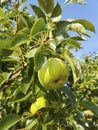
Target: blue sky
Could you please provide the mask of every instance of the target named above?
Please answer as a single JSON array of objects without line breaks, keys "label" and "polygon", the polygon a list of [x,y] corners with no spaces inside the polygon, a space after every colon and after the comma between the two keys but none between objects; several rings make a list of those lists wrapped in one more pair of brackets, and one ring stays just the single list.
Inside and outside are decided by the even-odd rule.
[{"label": "blue sky", "polygon": [[[75,19],[79,19],[80,18],[85,19],[93,23],[95,27],[96,31],[96,33],[89,32],[91,36],[91,38],[86,37],[87,41],[82,42],[83,49],[81,49],[77,52],[75,53],[77,57],[81,57],[85,54],[88,54],[90,52],[98,52],[98,0],[84,0],[88,3],[86,5],[76,4],[69,4],[62,9],[62,19],[65,20],[69,18]],[[37,0],[28,0],[27,4],[35,4],[35,5],[37,4]],[[55,2],[57,2],[61,4],[61,6],[64,2],[64,0],[55,0]],[[30,13],[32,13],[31,10]]]}]

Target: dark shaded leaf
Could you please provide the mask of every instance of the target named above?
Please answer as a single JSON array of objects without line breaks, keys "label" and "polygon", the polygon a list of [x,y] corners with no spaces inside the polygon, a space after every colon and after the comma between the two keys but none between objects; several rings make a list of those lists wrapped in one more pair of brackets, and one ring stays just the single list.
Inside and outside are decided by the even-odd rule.
[{"label": "dark shaded leaf", "polygon": [[19,34],[21,35],[16,36],[14,40],[12,41],[11,45],[14,46],[19,46],[28,42],[29,42],[29,38],[24,34],[25,35]]},{"label": "dark shaded leaf", "polygon": [[95,104],[89,101],[80,101],[79,103],[84,107],[87,109],[91,110],[95,115],[96,116],[98,117],[98,106]]},{"label": "dark shaded leaf", "polygon": [[1,120],[0,121],[0,130],[7,130],[18,122],[20,121],[20,116],[19,116],[16,114],[11,114],[9,115],[8,115]]},{"label": "dark shaded leaf", "polygon": [[75,40],[71,38],[68,38],[64,40],[61,42],[68,44],[69,44],[77,48],[81,48],[82,47],[81,43],[80,43]]},{"label": "dark shaded leaf", "polygon": [[46,14],[47,12],[47,14],[52,12],[54,7],[54,0],[38,0],[39,4],[39,5],[43,10]]},{"label": "dark shaded leaf", "polygon": [[72,89],[71,91],[68,87],[64,87],[64,90],[66,94],[71,100],[73,103],[76,103],[76,99],[74,93],[73,95]]},{"label": "dark shaded leaf", "polygon": [[12,95],[12,100],[7,104],[11,105],[10,104],[18,102],[18,103],[21,102],[25,101],[29,98],[32,93],[33,92],[30,92],[26,94],[23,93],[20,88],[17,88],[15,91],[13,97]]},{"label": "dark shaded leaf", "polygon": [[38,48],[35,54],[34,59],[34,67],[35,71],[38,71],[42,66],[45,61],[45,58],[42,52],[42,49],[40,48]]},{"label": "dark shaded leaf", "polygon": [[32,80],[28,77],[29,78],[23,78],[21,82],[20,88],[23,93],[26,94],[30,86],[30,80]]},{"label": "dark shaded leaf", "polygon": [[70,22],[65,21],[61,21],[57,23],[55,29],[54,31],[53,29],[53,35],[56,36],[62,34],[66,27],[69,23]]},{"label": "dark shaded leaf", "polygon": [[83,37],[77,36],[73,36],[75,37],[70,37],[70,39],[73,39],[79,41],[85,41],[87,40]]},{"label": "dark shaded leaf", "polygon": [[31,4],[32,5],[30,5],[33,10],[38,18],[43,17],[45,20],[45,15],[44,14],[40,8],[36,6]]},{"label": "dark shaded leaf", "polygon": [[57,3],[52,13],[51,17],[56,17],[60,15],[61,15],[62,11],[61,6]]}]

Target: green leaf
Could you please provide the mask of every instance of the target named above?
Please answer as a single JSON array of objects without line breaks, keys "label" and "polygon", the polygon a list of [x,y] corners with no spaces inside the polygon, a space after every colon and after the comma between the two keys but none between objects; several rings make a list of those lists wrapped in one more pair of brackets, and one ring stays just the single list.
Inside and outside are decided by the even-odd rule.
[{"label": "green leaf", "polygon": [[47,12],[47,14],[52,12],[54,7],[54,0],[38,0],[39,4],[39,5],[46,14]]},{"label": "green leaf", "polygon": [[45,20],[45,15],[40,8],[34,5],[30,4],[31,7],[35,13],[38,18],[43,17]]},{"label": "green leaf", "polygon": [[76,47],[77,48],[82,48],[82,45],[78,42],[75,40],[71,38],[67,38],[61,42],[72,45]]},{"label": "green leaf", "polygon": [[18,31],[24,29],[26,26],[28,29],[28,24],[26,19],[23,15],[19,15],[19,20],[18,27]]},{"label": "green leaf", "polygon": [[22,35],[21,33],[20,35],[16,36],[12,42],[11,45],[14,46],[20,46],[21,45],[29,42],[29,38],[25,35],[27,34]]},{"label": "green leaf", "polygon": [[58,114],[56,113],[49,114],[48,112],[47,116],[46,114],[44,120],[44,125],[46,125],[46,126],[54,124],[56,122],[58,122],[59,118],[58,119]]},{"label": "green leaf", "polygon": [[61,6],[57,3],[54,9],[53,10],[51,17],[59,17],[57,16],[61,15],[62,11]]},{"label": "green leaf", "polygon": [[74,3],[81,4],[85,4],[87,3],[83,0],[69,0],[70,3]]},{"label": "green leaf", "polygon": [[55,30],[53,31],[53,35],[56,36],[61,35],[59,34],[63,33],[63,31],[64,31],[66,27],[69,23],[68,21],[61,21],[57,23],[56,26]]},{"label": "green leaf", "polygon": [[87,109],[91,110],[95,115],[97,118],[98,116],[98,106],[95,104],[89,101],[80,101],[79,103],[84,107]]},{"label": "green leaf", "polygon": [[9,79],[11,73],[5,72],[0,71],[0,87],[1,87],[3,83]]},{"label": "green leaf", "polygon": [[78,19],[71,22],[74,23],[78,23],[82,24],[85,28],[86,29],[91,31],[95,33],[95,28],[93,24],[87,20],[83,19]]},{"label": "green leaf", "polygon": [[4,80],[8,80],[10,76],[10,73],[6,72],[2,72],[1,74],[0,72],[1,78],[3,78]]},{"label": "green leaf", "polygon": [[42,130],[42,124],[41,123],[37,123],[37,125],[35,129],[38,130]]},{"label": "green leaf", "polygon": [[31,29],[30,35],[32,36],[35,35],[35,34],[45,30],[45,25],[46,27],[45,22],[43,18],[40,18],[36,20]]},{"label": "green leaf", "polygon": [[5,13],[1,7],[0,8],[0,18],[4,18],[5,17]]},{"label": "green leaf", "polygon": [[23,93],[26,94],[30,86],[30,80],[32,79],[28,78],[23,78],[21,82],[20,88]]},{"label": "green leaf", "polygon": [[2,55],[5,57],[9,56],[13,54],[13,51],[9,48],[4,48],[6,49],[2,49]]},{"label": "green leaf", "polygon": [[[73,73],[73,79],[74,79],[74,83],[76,83],[79,80],[80,77],[79,76],[80,76],[79,73],[78,74],[76,69],[73,60],[70,58],[68,54],[65,53],[63,54],[64,55],[65,60],[67,60],[69,63],[72,70],[72,73]],[[79,76],[78,76],[79,75]]]},{"label": "green leaf", "polygon": [[47,130],[47,125],[42,125],[42,130]]},{"label": "green leaf", "polygon": [[35,54],[34,59],[34,67],[35,71],[38,71],[42,66],[45,61],[45,58],[43,54],[42,53],[41,47],[40,49],[39,47]]},{"label": "green leaf", "polygon": [[26,125],[26,130],[30,130],[31,129],[38,123],[38,119],[36,118],[33,119],[28,121],[28,123]]},{"label": "green leaf", "polygon": [[68,88],[68,87],[64,87],[64,90],[66,94],[71,100],[74,104],[76,101],[76,99],[74,93],[72,92],[73,91]]},{"label": "green leaf", "polygon": [[[17,102],[17,103],[26,101],[27,99],[28,101],[28,97],[29,99],[32,94],[31,90],[30,92],[24,95],[22,92],[16,93],[18,94],[14,96],[16,96],[15,99],[14,99],[8,103],[8,105],[12,104]],[[21,95],[20,96],[20,94],[21,94]]]},{"label": "green leaf", "polygon": [[22,3],[26,2],[28,0],[22,0]]},{"label": "green leaf", "polygon": [[21,118],[19,118],[21,117],[16,114],[11,114],[9,115],[8,115],[2,119],[0,121],[0,130],[7,130],[18,122],[19,122]]},{"label": "green leaf", "polygon": [[36,53],[38,48],[34,48],[29,51],[28,52],[26,56],[27,58],[31,58],[34,57],[35,53]]},{"label": "green leaf", "polygon": [[87,40],[83,37],[77,36],[73,36],[75,37],[70,37],[70,39],[73,39],[79,41],[85,41]]},{"label": "green leaf", "polygon": [[7,48],[11,47],[11,42],[13,41],[9,40],[0,40],[0,50],[3,49],[9,49]]},{"label": "green leaf", "polygon": [[12,95],[12,100],[8,102],[10,103],[7,104],[11,105],[10,104],[18,102],[23,102],[27,100],[30,96],[32,94],[31,90],[29,93],[25,94],[24,95],[20,88],[17,88],[15,91],[13,97]]}]

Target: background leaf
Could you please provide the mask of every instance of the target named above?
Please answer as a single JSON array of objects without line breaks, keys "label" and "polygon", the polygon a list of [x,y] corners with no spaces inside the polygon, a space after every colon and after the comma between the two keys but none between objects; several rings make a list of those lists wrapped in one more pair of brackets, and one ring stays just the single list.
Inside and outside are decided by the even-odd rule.
[{"label": "background leaf", "polygon": [[4,10],[0,7],[0,18],[4,18],[5,16]]},{"label": "background leaf", "polygon": [[81,101],[80,104],[87,109],[91,110],[95,115],[96,116],[98,117],[98,106],[93,103],[89,101]]},{"label": "background leaf", "polygon": [[11,114],[9,115],[8,115],[1,120],[0,121],[0,130],[7,130],[18,122],[19,122],[21,118],[19,118],[21,117],[16,114]]}]

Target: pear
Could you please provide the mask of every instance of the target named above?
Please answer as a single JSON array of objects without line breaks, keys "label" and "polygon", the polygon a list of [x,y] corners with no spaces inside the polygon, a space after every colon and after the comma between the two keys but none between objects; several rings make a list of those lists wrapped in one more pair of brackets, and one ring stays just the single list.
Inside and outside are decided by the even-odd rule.
[{"label": "pear", "polygon": [[52,90],[59,89],[64,86],[64,85],[68,78],[69,72],[68,66],[65,64],[65,62],[58,58],[50,58],[50,60],[49,58],[47,62],[38,72],[38,77],[40,82],[42,86],[48,90]]},{"label": "pear", "polygon": [[37,105],[34,103],[32,103],[30,108],[30,112],[34,115],[38,110]]},{"label": "pear", "polygon": [[42,97],[37,98],[35,102],[31,104],[30,111],[33,115],[37,113],[36,112],[40,109],[48,106],[48,102],[45,98],[45,97],[42,96]]}]

